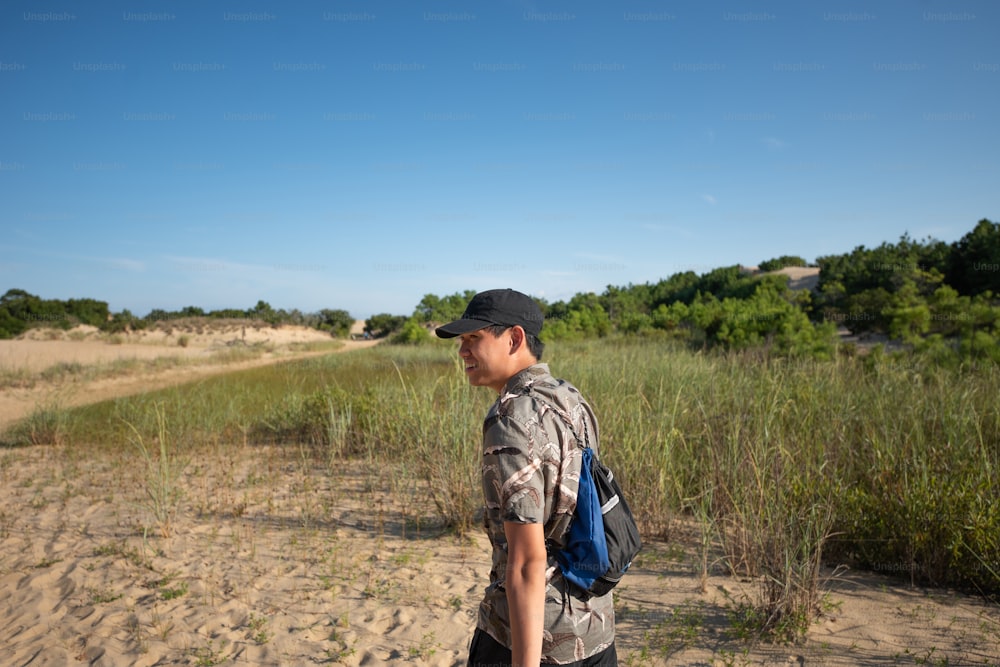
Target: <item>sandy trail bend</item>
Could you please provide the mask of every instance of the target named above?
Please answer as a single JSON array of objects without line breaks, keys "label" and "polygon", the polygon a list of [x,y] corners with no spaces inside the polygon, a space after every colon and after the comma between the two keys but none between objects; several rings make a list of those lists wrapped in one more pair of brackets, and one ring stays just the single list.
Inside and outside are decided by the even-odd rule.
[{"label": "sandy trail bend", "polygon": [[[211,376],[283,362],[354,350],[374,346],[378,341],[363,341],[344,341],[342,347],[334,349],[299,351],[282,346],[257,358],[239,362],[212,362],[208,356],[204,362],[188,363],[162,369],[146,369],[130,371],[123,375],[87,379],[74,375],[62,380],[46,381],[36,378],[30,387],[0,387],[0,432],[41,406],[74,407],[177,385]],[[17,365],[35,370],[40,362],[39,349],[44,349],[46,359],[45,368],[61,362],[91,364],[106,362],[105,357],[97,358],[86,349],[98,344],[91,342],[15,340],[1,342],[0,356],[21,361]],[[205,349],[187,349],[145,344],[140,354],[133,354],[139,346],[107,345],[107,349],[120,354],[124,358],[154,359],[164,357],[195,357],[207,353]]]}]

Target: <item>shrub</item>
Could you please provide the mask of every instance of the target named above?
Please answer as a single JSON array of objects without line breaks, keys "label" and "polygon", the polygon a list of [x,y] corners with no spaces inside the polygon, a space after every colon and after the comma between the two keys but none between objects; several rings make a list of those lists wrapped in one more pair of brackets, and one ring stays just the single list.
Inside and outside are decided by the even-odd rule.
[{"label": "shrub", "polygon": [[408,318],[404,316],[392,315],[385,313],[373,315],[373,316],[366,320],[364,328],[365,332],[376,338],[384,337],[392,334],[399,330],[406,322]]},{"label": "shrub", "polygon": [[392,343],[415,345],[431,342],[432,338],[432,333],[415,319],[411,317],[402,327],[396,335],[391,338]]},{"label": "shrub", "polygon": [[780,257],[765,261],[760,263],[759,270],[763,272],[767,272],[776,271],[788,267],[805,267],[809,265],[802,257],[785,255]]},{"label": "shrub", "polygon": [[35,408],[26,418],[20,420],[10,427],[4,435],[4,440],[6,444],[18,446],[29,445],[60,445],[65,444],[70,429],[71,421],[70,413],[60,404],[53,402]]}]

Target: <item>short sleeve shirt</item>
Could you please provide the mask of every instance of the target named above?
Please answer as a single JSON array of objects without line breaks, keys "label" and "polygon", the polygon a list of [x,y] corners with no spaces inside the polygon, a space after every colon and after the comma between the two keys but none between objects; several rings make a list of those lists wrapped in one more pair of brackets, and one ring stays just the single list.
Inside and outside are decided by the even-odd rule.
[{"label": "short sleeve shirt", "polygon": [[595,416],[577,389],[567,382],[553,378],[546,364],[536,364],[515,375],[507,384],[484,421],[482,452],[482,475],[485,505],[484,524],[492,546],[491,580],[479,609],[478,627],[505,646],[511,647],[509,612],[504,579],[507,565],[507,546],[503,522],[542,524],[550,555],[547,563],[542,662],[564,664],[586,659],[608,648],[614,640],[614,618],[612,594],[592,597],[582,594],[564,580],[553,554],[563,545],[575,505],[581,464],[578,435],[597,451],[598,430]]}]

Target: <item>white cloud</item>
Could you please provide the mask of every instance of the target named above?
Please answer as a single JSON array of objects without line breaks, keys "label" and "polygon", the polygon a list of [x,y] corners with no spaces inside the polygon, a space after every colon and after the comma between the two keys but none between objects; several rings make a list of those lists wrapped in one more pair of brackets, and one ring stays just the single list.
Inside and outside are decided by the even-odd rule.
[{"label": "white cloud", "polygon": [[700,196],[704,201],[710,205],[715,206],[717,203],[717,199],[712,195],[708,194],[704,194]]}]

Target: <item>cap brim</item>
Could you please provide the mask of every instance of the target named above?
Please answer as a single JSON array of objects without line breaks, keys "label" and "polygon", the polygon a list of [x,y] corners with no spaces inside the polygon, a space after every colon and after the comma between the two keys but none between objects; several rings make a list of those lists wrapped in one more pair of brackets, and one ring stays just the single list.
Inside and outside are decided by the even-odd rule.
[{"label": "cap brim", "polygon": [[494,325],[494,323],[482,320],[472,319],[460,319],[439,327],[434,331],[439,338],[452,338],[464,334],[479,330]]}]

